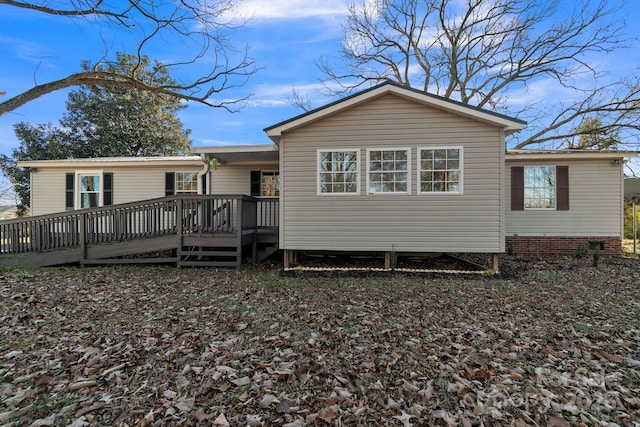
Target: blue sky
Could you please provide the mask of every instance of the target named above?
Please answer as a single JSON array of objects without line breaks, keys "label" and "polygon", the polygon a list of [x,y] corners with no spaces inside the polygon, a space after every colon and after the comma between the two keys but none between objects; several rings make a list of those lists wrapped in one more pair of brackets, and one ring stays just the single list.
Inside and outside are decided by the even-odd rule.
[{"label": "blue sky", "polygon": [[[294,86],[303,92],[318,87],[318,75],[312,62],[318,55],[334,55],[339,48],[342,37],[341,24],[346,13],[346,0],[302,0],[273,2],[265,0],[247,0],[235,11],[242,16],[253,16],[248,25],[235,33],[232,43],[239,51],[247,44],[259,70],[244,88],[224,93],[229,97],[253,94],[248,104],[241,112],[233,113],[196,104],[192,104],[179,114],[185,126],[192,130],[191,138],[194,146],[249,144],[265,144],[270,142],[262,129],[301,112],[289,102]],[[53,17],[0,5],[0,90],[6,91],[5,99],[33,86],[35,81],[42,83],[59,78],[79,70],[81,60],[97,60],[105,50],[101,38],[109,38],[97,33],[96,28],[59,17]],[[66,91],[59,91],[40,98],[0,118],[0,152],[7,153],[18,144],[13,131],[13,124],[22,121],[33,123],[57,123],[65,111]],[[124,50],[119,45],[109,50]]]},{"label": "blue sky", "polygon": [[[262,69],[239,91],[225,93],[230,97],[253,93],[248,105],[238,114],[194,104],[179,114],[185,126],[192,130],[191,138],[194,146],[201,146],[270,143],[262,129],[300,113],[300,109],[289,104],[293,87],[310,96],[315,107],[329,101],[317,92],[320,76],[314,65],[314,59],[320,56],[336,57],[343,35],[341,26],[346,16],[347,0],[244,0],[235,13],[253,17],[247,26],[234,34],[233,45],[240,49],[248,43],[251,55]],[[54,17],[0,5],[0,91],[6,91],[5,99],[32,87],[35,81],[41,83],[60,78],[79,69],[82,60],[97,60],[106,49],[112,51],[125,50],[127,41],[105,47],[102,40],[112,41],[109,30],[87,25],[83,22]],[[65,111],[66,91],[59,91],[40,98],[0,118],[0,153],[7,153],[19,144],[12,129],[14,123],[25,121],[33,124],[50,122],[56,124]],[[636,40],[632,49],[597,60],[613,73],[639,74],[640,46]],[[539,81],[529,87],[526,98],[538,97],[541,102],[557,100],[562,94],[561,89],[547,81]],[[627,37],[640,37],[640,7],[630,1],[627,5]],[[158,56],[168,55],[181,48],[168,42]],[[524,95],[514,92],[512,101],[515,106]],[[616,5],[624,0],[614,0]]]}]

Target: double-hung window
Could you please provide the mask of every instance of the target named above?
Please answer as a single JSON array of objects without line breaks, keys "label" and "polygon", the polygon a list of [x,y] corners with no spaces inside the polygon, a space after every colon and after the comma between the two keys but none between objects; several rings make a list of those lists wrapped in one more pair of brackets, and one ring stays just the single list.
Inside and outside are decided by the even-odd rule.
[{"label": "double-hung window", "polygon": [[410,149],[367,149],[367,160],[368,168],[367,173],[368,193],[375,194],[383,193],[398,194],[408,194],[410,190],[410,180],[409,176],[410,172]]},{"label": "double-hung window", "polygon": [[569,210],[570,197],[569,192],[569,168],[565,165],[537,165],[533,166],[511,166],[511,207],[512,211],[535,210],[553,210],[562,211]]},{"label": "double-hung window", "polygon": [[418,192],[423,194],[432,193],[446,193],[461,194],[463,187],[462,174],[463,176],[463,149],[460,147],[441,147],[436,148],[418,148]]},{"label": "double-hung window", "polygon": [[175,194],[198,194],[198,172],[175,172]]},{"label": "double-hung window", "polygon": [[554,166],[528,166],[524,168],[524,209],[556,209],[556,170]]},{"label": "double-hung window", "polygon": [[77,205],[80,209],[97,207],[102,205],[102,172],[79,172],[77,176],[78,186],[78,203]]},{"label": "double-hung window", "polygon": [[65,174],[65,209],[67,210],[91,208],[113,204],[113,173],[99,170],[78,170],[80,171],[70,172]]},{"label": "double-hung window", "polygon": [[360,171],[359,166],[359,149],[345,149],[343,150],[318,150],[318,194],[359,194]]}]

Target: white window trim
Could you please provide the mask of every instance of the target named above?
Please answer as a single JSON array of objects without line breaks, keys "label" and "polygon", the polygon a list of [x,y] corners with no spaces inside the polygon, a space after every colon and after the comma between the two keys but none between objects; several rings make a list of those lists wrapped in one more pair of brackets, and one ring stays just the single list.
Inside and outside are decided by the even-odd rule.
[{"label": "white window trim", "polygon": [[[556,165],[548,165],[531,165],[523,166],[523,204],[524,210],[529,211],[556,211],[558,202],[557,187],[557,174]],[[554,188],[554,206],[552,207],[534,208],[536,207],[527,207],[526,198],[526,188],[527,190],[526,181],[526,168],[547,168],[549,167],[553,168],[555,181]]]},{"label": "white window trim", "polygon": [[[417,194],[422,195],[433,195],[456,196],[464,194],[464,150],[463,146],[432,146],[427,147],[418,147],[416,159],[417,165],[416,182]],[[459,151],[460,172],[459,191],[455,192],[449,191],[437,192],[421,191],[421,174],[422,170],[421,165],[421,152],[424,150],[438,150],[441,149],[458,149]]]},{"label": "white window trim", "polygon": [[104,205],[104,198],[103,200],[104,192],[104,183],[103,170],[75,170],[74,197],[74,209],[81,209],[81,187],[80,176],[100,176],[100,185],[98,205],[100,207]]},{"label": "white window trim", "polygon": [[[317,196],[335,196],[339,197],[350,196],[359,196],[361,193],[361,149],[357,148],[338,148],[334,149],[317,149],[317,166],[316,170],[317,192]],[[347,192],[341,193],[323,193],[321,190],[321,182],[320,178],[321,166],[321,153],[332,152],[351,152],[349,151],[357,152],[356,171],[357,176],[356,179],[356,192],[348,193]]]},{"label": "white window trim", "polygon": [[[366,148],[366,183],[367,195],[407,195],[411,194],[411,149],[408,147],[387,147],[383,148]],[[395,192],[397,191],[389,192],[370,192],[370,155],[371,151],[405,151],[407,154],[407,191],[401,192]]]},{"label": "white window trim", "polygon": [[[199,188],[200,188],[198,173],[197,171],[175,171],[174,174],[174,194],[177,195],[189,195],[200,194]],[[191,191],[179,191],[178,188],[178,174],[195,174],[196,176],[196,188],[195,192]]]}]

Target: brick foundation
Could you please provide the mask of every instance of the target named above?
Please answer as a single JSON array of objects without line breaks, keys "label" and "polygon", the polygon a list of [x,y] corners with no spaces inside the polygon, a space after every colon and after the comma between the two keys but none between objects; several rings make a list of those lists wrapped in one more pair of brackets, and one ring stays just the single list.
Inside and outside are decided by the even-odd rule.
[{"label": "brick foundation", "polygon": [[559,237],[537,236],[506,236],[506,249],[507,253],[520,254],[556,254],[575,255],[580,247],[588,247],[590,252],[595,249],[594,245],[603,244],[604,246],[599,252],[604,255],[622,255],[622,247],[620,238],[614,237]]}]

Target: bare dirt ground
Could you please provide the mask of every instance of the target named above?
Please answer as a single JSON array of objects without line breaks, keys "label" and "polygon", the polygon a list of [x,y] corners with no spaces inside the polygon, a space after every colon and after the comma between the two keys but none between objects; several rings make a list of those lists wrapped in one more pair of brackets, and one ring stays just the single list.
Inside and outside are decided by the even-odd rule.
[{"label": "bare dirt ground", "polygon": [[0,270],[0,425],[53,426],[250,425],[329,425],[640,426],[640,259],[604,258],[593,268],[591,258],[528,259],[508,257],[502,261],[502,277],[458,277],[411,274],[282,274],[278,265],[249,268],[243,271],[162,267],[131,267]]}]

